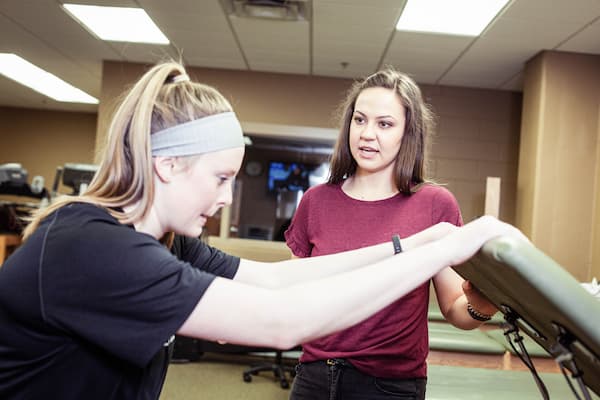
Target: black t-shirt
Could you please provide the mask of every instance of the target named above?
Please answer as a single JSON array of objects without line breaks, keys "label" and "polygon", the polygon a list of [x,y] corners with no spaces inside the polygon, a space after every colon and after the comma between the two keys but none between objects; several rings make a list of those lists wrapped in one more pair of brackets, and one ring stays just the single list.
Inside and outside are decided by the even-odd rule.
[{"label": "black t-shirt", "polygon": [[240,259],[225,254],[204,244],[196,239],[177,237],[174,246],[180,260],[154,238],[121,224],[102,208],[82,203],[76,203],[63,207],[46,218],[32,235],[0,268],[0,399],[33,399],[50,397],[60,399],[156,399],[159,395],[168,361],[168,344],[216,276],[232,279],[237,271]]}]

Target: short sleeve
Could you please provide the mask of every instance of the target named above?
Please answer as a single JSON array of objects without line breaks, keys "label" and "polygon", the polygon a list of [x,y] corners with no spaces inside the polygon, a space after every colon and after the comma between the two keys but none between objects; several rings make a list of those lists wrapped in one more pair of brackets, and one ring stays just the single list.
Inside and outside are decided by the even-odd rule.
[{"label": "short sleeve", "polygon": [[174,255],[181,260],[189,263],[194,267],[218,276],[233,280],[239,266],[240,261],[239,257],[233,256],[225,253],[220,250],[210,246],[198,239],[179,235],[175,235],[174,241],[171,250]]},{"label": "short sleeve", "polygon": [[313,191],[310,188],[303,196],[292,219],[291,224],[284,234],[287,246],[288,246],[293,254],[298,257],[309,257],[311,254],[311,247],[308,230],[309,229],[310,203]]},{"label": "short sleeve", "polygon": [[441,222],[447,222],[457,226],[463,226],[463,221],[459,205],[454,195],[450,191],[443,187],[439,186],[431,186],[436,191],[432,197],[432,212],[433,224]]}]

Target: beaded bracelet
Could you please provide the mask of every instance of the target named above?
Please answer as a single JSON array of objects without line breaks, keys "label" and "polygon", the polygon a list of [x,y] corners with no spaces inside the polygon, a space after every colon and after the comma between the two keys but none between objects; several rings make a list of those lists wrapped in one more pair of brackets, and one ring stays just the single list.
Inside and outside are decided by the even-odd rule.
[{"label": "beaded bracelet", "polygon": [[491,320],[492,316],[485,314],[482,313],[474,309],[472,305],[469,302],[467,305],[467,310],[470,316],[474,319],[478,321],[485,322]]}]

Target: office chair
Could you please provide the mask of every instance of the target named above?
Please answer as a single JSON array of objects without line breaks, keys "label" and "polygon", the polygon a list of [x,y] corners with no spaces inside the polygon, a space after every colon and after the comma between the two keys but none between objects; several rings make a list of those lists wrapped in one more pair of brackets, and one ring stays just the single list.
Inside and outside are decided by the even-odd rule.
[{"label": "office chair", "polygon": [[243,380],[248,383],[252,381],[252,375],[258,375],[259,372],[264,371],[272,371],[274,375],[279,381],[281,388],[286,389],[290,388],[290,383],[286,377],[285,372],[289,373],[291,378],[295,377],[295,367],[286,365],[283,362],[281,349],[275,352],[275,359],[271,362],[263,362],[255,364],[243,372]]}]

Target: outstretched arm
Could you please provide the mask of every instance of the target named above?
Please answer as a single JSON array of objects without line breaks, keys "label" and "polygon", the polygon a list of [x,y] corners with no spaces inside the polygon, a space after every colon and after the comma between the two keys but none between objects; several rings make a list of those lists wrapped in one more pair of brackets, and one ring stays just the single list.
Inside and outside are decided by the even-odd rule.
[{"label": "outstretched arm", "polygon": [[[353,270],[362,266],[380,261],[394,255],[391,237],[389,242],[341,253],[323,256],[288,260],[272,263],[259,262],[242,259],[237,273],[233,280],[253,285],[270,288],[280,288],[326,277]],[[440,223],[402,240],[402,246],[404,252],[434,241],[443,237],[458,228],[450,223]]]},{"label": "outstretched arm", "polygon": [[[274,347],[284,349],[351,326],[368,317],[409,292],[448,265],[457,265],[470,257],[488,240],[501,235],[523,236],[515,228],[489,217],[482,217],[438,239],[395,256],[386,258],[376,263],[352,270],[278,289],[262,288],[234,281],[216,278],[178,332],[183,335],[242,344]],[[295,260],[300,263],[313,260]]]}]

